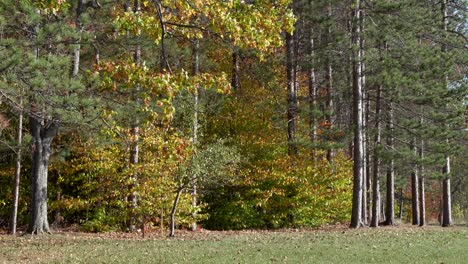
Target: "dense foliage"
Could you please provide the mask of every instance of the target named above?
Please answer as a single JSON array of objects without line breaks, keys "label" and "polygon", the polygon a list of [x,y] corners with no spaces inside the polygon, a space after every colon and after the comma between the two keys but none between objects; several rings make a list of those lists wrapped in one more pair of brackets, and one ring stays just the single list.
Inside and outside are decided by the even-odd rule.
[{"label": "dense foliage", "polygon": [[[175,214],[177,227],[190,228],[195,222],[207,229],[314,227],[348,221],[351,215],[353,180],[353,106],[352,102],[353,66],[359,61],[363,86],[365,157],[365,207],[371,206],[371,174],[382,167],[379,177],[391,168],[396,173],[395,196],[404,207],[402,218],[409,218],[409,176],[415,169],[426,178],[427,217],[435,221],[440,213],[441,180],[451,176],[455,218],[468,217],[466,165],[467,69],[467,1],[444,1],[451,18],[445,28],[438,1],[368,1],[361,6],[352,1],[239,1],[195,0],[191,1],[147,0],[101,2],[96,0],[58,1],[2,0],[0,6],[0,108],[0,226],[9,226],[15,169],[21,163],[21,174],[18,220],[20,226],[28,223],[35,173],[31,157],[36,152],[30,146],[39,139],[31,133],[33,122],[39,122],[44,132],[54,124],[61,128],[50,145],[53,151],[48,164],[48,219],[57,227],[75,224],[88,231],[129,230],[169,226]],[[361,43],[355,46],[353,31],[358,23],[362,26]],[[17,140],[20,112],[25,125],[19,130],[25,134],[21,144]],[[449,156],[452,161],[448,176],[441,170]],[[356,7],[364,18],[356,20]],[[373,141],[377,134],[385,143]],[[382,195],[386,185],[382,179]]]}]

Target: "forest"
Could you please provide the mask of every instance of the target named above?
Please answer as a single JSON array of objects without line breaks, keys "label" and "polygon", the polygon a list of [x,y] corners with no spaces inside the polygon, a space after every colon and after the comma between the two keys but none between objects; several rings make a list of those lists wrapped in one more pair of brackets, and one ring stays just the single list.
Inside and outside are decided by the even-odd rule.
[{"label": "forest", "polygon": [[87,232],[150,232],[157,229],[174,237],[179,230],[270,230],[345,225],[352,228],[401,225],[440,225],[445,227],[468,223],[468,1],[460,0],[131,0],[0,0],[0,229],[13,233],[40,234],[71,226]]}]

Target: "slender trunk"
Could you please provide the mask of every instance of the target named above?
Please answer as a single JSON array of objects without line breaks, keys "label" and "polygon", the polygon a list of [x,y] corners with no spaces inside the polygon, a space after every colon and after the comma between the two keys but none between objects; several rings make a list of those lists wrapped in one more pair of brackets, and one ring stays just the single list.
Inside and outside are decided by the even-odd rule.
[{"label": "slender trunk", "polygon": [[[333,128],[333,121],[332,117],[333,107],[333,72],[331,63],[331,59],[329,57],[328,62],[326,77],[327,85],[326,97],[327,95],[325,108],[326,114],[326,120],[328,124],[328,128],[326,129],[332,130]],[[331,145],[328,149],[327,151],[326,158],[328,162],[332,162],[334,154],[333,150],[333,146]]]},{"label": "slender trunk", "polygon": [[[327,89],[326,94],[326,102],[325,106],[326,110],[325,114],[326,120],[329,126],[328,129],[331,130],[334,124],[333,115],[334,102],[333,101],[333,73],[332,60],[331,51],[329,49],[326,57],[327,69],[325,74],[326,78],[326,85]],[[327,45],[330,45],[332,42],[332,31],[331,24],[329,24],[327,30]],[[333,146],[329,146],[326,157],[328,162],[332,162],[334,154],[333,150]],[[327,6],[327,15],[329,20],[333,19],[332,18],[332,6],[330,1]]]},{"label": "slender trunk", "polygon": [[382,87],[380,84],[377,89],[376,100],[375,125],[376,131],[374,143],[374,164],[372,185],[373,189],[372,192],[373,196],[372,205],[373,203],[372,212],[372,216],[371,227],[376,227],[379,225],[380,205],[379,201],[381,200],[380,193],[380,169],[381,161],[379,152],[381,147],[381,99]]},{"label": "slender trunk", "polygon": [[[353,57],[353,105],[354,145],[353,184],[353,198],[352,209],[351,228],[357,228],[362,226],[361,210],[362,202],[363,167],[362,120],[362,97],[361,60],[361,49],[358,48]],[[360,45],[361,38],[360,33],[360,18],[361,14],[360,5],[360,0],[356,0],[353,21],[353,31],[352,29],[353,44],[359,47]]]},{"label": "slender trunk", "polygon": [[318,165],[317,164],[317,153],[316,149],[317,139],[317,119],[315,113],[317,105],[317,91],[315,69],[315,48],[313,34],[312,30],[310,30],[309,50],[310,58],[311,63],[308,76],[309,80],[308,86],[309,90],[309,112],[310,137],[312,148],[312,157],[314,166]]},{"label": "slender trunk", "polygon": [[[418,171],[416,165],[417,164],[413,164],[414,168],[411,174],[411,180],[412,200],[412,224],[415,225],[419,225],[419,199],[418,201],[419,196],[418,191],[419,190],[418,183]],[[416,145],[415,139],[413,139],[411,144],[412,149],[415,154],[417,155],[415,143]]]},{"label": "slender trunk", "polygon": [[[139,125],[140,121],[138,116],[135,115],[132,126],[131,131],[131,142],[130,159],[130,163],[131,167],[135,167],[139,162]],[[132,232],[136,230],[137,223],[136,208],[137,210],[138,198],[136,188],[138,184],[138,174],[134,171],[131,176],[130,195],[131,213],[130,220],[130,224],[129,228]],[[141,46],[136,44],[134,52],[134,62],[137,66],[141,66]],[[137,105],[139,104],[139,95],[141,87],[138,85],[136,85],[134,93],[133,98]],[[134,0],[134,14],[139,15],[141,8],[139,0]]]},{"label": "slender trunk", "polygon": [[[419,192],[420,208],[419,212],[420,214],[419,221],[420,219],[419,225],[421,226],[425,226],[426,224],[426,219],[425,214],[426,216],[425,209],[425,185],[424,166],[420,164],[419,169]],[[419,151],[419,158],[423,160],[424,154],[424,141],[421,140],[421,145]],[[421,122],[422,124],[422,120],[421,118]]]},{"label": "slender trunk", "polygon": [[[447,227],[452,225],[451,204],[451,196],[450,179],[451,178],[447,177],[443,180],[443,201],[442,206],[443,210],[442,219],[442,225],[443,227]],[[446,156],[446,164],[444,167],[444,174],[446,175],[450,175],[450,158]]]},{"label": "slender trunk", "polygon": [[51,121],[47,124],[45,120],[38,120],[33,117],[30,118],[32,141],[32,155],[31,178],[31,217],[27,233],[40,234],[45,232],[49,233],[50,231],[47,215],[47,187],[48,165],[51,152],[51,145],[52,141],[57,134],[59,127],[57,123]]},{"label": "slender trunk", "polygon": [[[199,121],[198,117],[199,107],[199,90],[198,92],[199,87],[197,86],[194,90],[194,106],[193,129],[193,143],[196,149],[198,142],[198,133]],[[194,173],[192,176],[192,207],[193,211],[192,215],[193,221],[191,225],[191,230],[196,232],[197,228],[197,223],[196,221],[197,213],[195,209],[197,206],[197,175]],[[197,76],[199,72],[199,41],[195,40],[193,45],[192,52],[192,75]]]},{"label": "slender trunk", "polygon": [[175,201],[174,199],[173,205],[171,211],[171,221],[170,232],[169,236],[172,237],[176,236],[175,235],[175,216],[180,197],[183,191],[183,188],[179,188],[176,194]]},{"label": "slender trunk", "polygon": [[[21,149],[22,141],[23,119],[23,112],[20,110],[18,123],[17,140],[17,145],[16,160],[15,173],[13,193],[13,205],[11,219],[10,232],[12,235],[16,235],[17,221],[18,208],[19,200],[19,189],[20,185],[21,167],[22,147]],[[21,107],[23,103],[21,95],[19,104]]]},{"label": "slender trunk", "polygon": [[[395,225],[395,219],[394,215],[395,207],[395,168],[394,161],[393,157],[391,157],[388,164],[387,168],[386,191],[386,218],[385,225]],[[388,113],[389,119],[387,129],[388,129],[387,144],[390,149],[394,149],[394,139],[393,135],[394,125],[394,115],[393,104],[390,100],[389,105]],[[400,207],[399,218],[401,219],[403,211],[403,189],[401,189],[401,194]]]},{"label": "slender trunk", "polygon": [[[369,169],[370,171],[369,162],[369,158],[370,154],[368,150],[368,128],[367,130],[368,122],[368,115],[370,103],[369,98],[369,94],[366,90],[365,62],[361,59],[360,66],[361,75],[361,79],[363,102],[362,120],[363,124],[363,141],[362,139],[363,147],[363,194],[363,209],[362,207],[363,215],[363,221],[366,226],[368,224],[367,207],[368,202],[367,198],[369,187],[368,189],[367,183],[370,178]],[[361,58],[364,58],[365,52],[364,44],[365,44],[364,38],[360,38],[359,45],[359,49],[361,53]],[[361,33],[364,29],[364,16],[360,16],[359,21],[361,29],[360,28]]]},{"label": "slender trunk", "polygon": [[288,107],[287,111],[288,137],[288,155],[297,155],[296,136],[296,108],[297,102],[294,79],[294,41],[293,37],[290,33],[286,32],[286,60],[287,82],[287,95]]},{"label": "slender trunk", "polygon": [[[443,169],[443,174],[445,174],[445,178],[443,180],[443,213],[442,226],[447,227],[452,225],[451,206],[451,201],[450,178],[450,170],[451,172],[450,163],[450,158],[447,154],[446,159],[446,163]],[[447,0],[442,0],[443,30],[447,35],[448,29],[448,25],[449,21],[448,20],[449,16],[448,15]],[[447,44],[444,42],[442,46],[442,52],[447,52]],[[449,75],[445,74],[445,82],[448,86],[448,76]],[[447,144],[450,142],[447,138]]]},{"label": "slender trunk", "polygon": [[[363,202],[362,213],[363,221],[364,225],[368,225],[368,220],[373,218],[368,215],[371,211],[371,207],[368,211],[368,205],[373,197],[369,195],[372,193],[371,186],[372,181],[370,171],[370,159],[368,126],[370,101],[368,100],[369,94],[364,92],[363,95],[364,96],[363,101],[364,112],[363,115],[363,150],[364,154],[363,165],[364,170],[363,171]],[[363,88],[364,86],[364,76],[363,79]]]}]

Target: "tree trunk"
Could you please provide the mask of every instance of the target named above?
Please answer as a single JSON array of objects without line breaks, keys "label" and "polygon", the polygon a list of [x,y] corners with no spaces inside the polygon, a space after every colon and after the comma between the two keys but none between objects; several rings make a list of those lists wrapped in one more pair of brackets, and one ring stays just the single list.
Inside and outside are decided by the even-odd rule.
[{"label": "tree trunk", "polygon": [[376,111],[375,124],[376,132],[374,142],[375,142],[374,147],[374,164],[372,186],[373,187],[372,192],[373,196],[372,203],[373,205],[372,210],[372,214],[371,227],[376,227],[379,225],[380,205],[380,199],[381,201],[380,192],[380,165],[381,161],[379,152],[381,147],[381,99],[382,87],[380,84],[377,89],[376,100]]},{"label": "tree trunk", "polygon": [[171,221],[170,232],[169,236],[172,237],[176,236],[175,235],[175,216],[180,197],[183,191],[183,188],[179,188],[176,194],[175,201],[174,199],[173,206],[171,212]]},{"label": "tree trunk", "polygon": [[[13,205],[11,219],[10,232],[12,235],[16,235],[17,221],[18,208],[19,200],[20,177],[21,175],[21,167],[22,147],[21,149],[22,141],[23,119],[23,112],[20,110],[18,123],[17,140],[17,145],[15,173],[14,183],[13,190]],[[19,104],[21,107],[23,103],[21,95]]]},{"label": "tree trunk", "polygon": [[311,65],[309,71],[308,75],[309,81],[308,85],[309,91],[309,119],[310,133],[310,137],[312,148],[312,156],[314,167],[317,165],[317,153],[316,149],[317,139],[317,119],[315,113],[317,106],[317,91],[315,69],[315,48],[313,35],[313,31],[310,29],[309,52]]},{"label": "tree trunk", "polygon": [[[451,169],[450,164],[450,157],[446,155],[446,163],[443,169],[443,174],[446,174],[445,179],[443,179],[443,201],[442,205],[443,210],[442,221],[442,226],[447,227],[452,225],[451,206],[451,201],[450,178],[450,173]],[[448,15],[447,0],[442,0],[443,30],[448,33],[448,25],[449,21],[448,20],[449,16]],[[442,52],[447,52],[447,44],[444,42],[442,46]],[[445,76],[445,82],[448,87],[448,76],[446,72]],[[447,141],[448,144],[448,138]]]},{"label": "tree trunk", "polygon": [[[331,50],[328,51],[326,58],[326,69],[327,69],[325,74],[326,78],[326,85],[327,89],[326,93],[325,114],[326,120],[329,126],[327,129],[332,130],[334,124],[333,119],[333,110],[334,106],[333,97],[333,73],[332,60],[333,56],[331,54]],[[334,154],[333,151],[333,147],[332,145],[328,147],[326,158],[328,162],[332,162]],[[332,35],[332,29],[329,23],[327,30],[327,45],[333,42]],[[332,7],[331,3],[328,3],[327,8],[327,15],[329,20],[332,20]]]},{"label": "tree trunk", "polygon": [[[193,129],[193,143],[196,149],[198,142],[198,133],[199,121],[198,117],[199,105],[199,90],[198,92],[199,87],[195,87],[194,92],[194,106]],[[196,221],[197,213],[195,209],[197,206],[197,176],[195,173],[192,177],[192,205],[193,213],[192,215],[193,221],[191,225],[191,230],[196,232],[197,228],[197,223]],[[195,40],[193,45],[192,52],[192,75],[197,76],[199,72],[199,52],[198,54],[199,46],[199,41]]]},{"label": "tree trunk", "polygon": [[[353,114],[354,136],[354,143],[353,186],[353,191],[352,214],[351,223],[350,227],[355,228],[362,226],[361,210],[362,202],[363,166],[363,148],[362,140],[363,142],[362,129],[362,95],[361,62],[361,51],[359,47],[353,58]],[[355,8],[353,18],[352,36],[354,45],[358,47],[360,46],[360,18],[361,14],[360,5],[360,0],[355,0]]]},{"label": "tree trunk", "polygon": [[[424,167],[421,165],[419,168],[419,191],[420,209],[419,211],[420,215],[419,220],[420,220],[419,224],[420,226],[424,226],[426,225],[425,208],[425,184],[424,171]],[[421,141],[421,145],[419,151],[419,156],[421,160],[424,156],[424,143],[425,142]]]},{"label": "tree trunk", "polygon": [[[391,157],[387,168],[386,191],[386,216],[385,225],[395,225],[395,219],[394,215],[395,207],[395,174],[394,169],[395,169],[393,156]],[[387,144],[390,149],[394,149],[394,140],[393,136],[394,122],[394,117],[393,104],[390,100],[389,105],[388,113],[389,117],[388,128],[389,134],[387,138]],[[401,188],[401,194],[400,207],[399,218],[401,219],[403,211],[403,191]]]},{"label": "tree trunk", "polygon": [[32,147],[31,185],[31,210],[30,214],[31,218],[27,232],[31,234],[40,234],[45,232],[50,233],[49,223],[47,217],[47,186],[48,164],[51,153],[51,145],[52,141],[58,132],[59,125],[55,122],[48,122],[31,117],[30,120],[31,125]]},{"label": "tree trunk", "polygon": [[[129,228],[131,232],[136,231],[137,221],[137,216],[136,211],[138,203],[138,197],[137,193],[136,188],[138,184],[138,174],[134,171],[131,176],[130,195],[130,202],[131,208],[130,223]],[[131,131],[131,142],[130,159],[130,163],[131,167],[135,167],[139,162],[139,125],[140,121],[138,116],[135,115],[132,126]],[[134,62],[137,66],[141,66],[141,46],[136,44],[134,52]],[[139,101],[139,95],[141,87],[137,85],[134,92],[133,99],[138,105]],[[141,10],[140,0],[134,0],[134,12],[137,16]]]},{"label": "tree trunk", "polygon": [[[411,174],[411,180],[412,200],[412,224],[415,225],[419,225],[419,202],[418,197],[419,199],[418,189],[419,191],[418,182],[418,171],[415,163],[414,166],[413,170]],[[412,151],[416,153],[415,139],[413,139],[412,142]]]},{"label": "tree trunk", "polygon": [[288,138],[288,155],[297,155],[296,136],[296,110],[297,102],[295,85],[294,80],[294,42],[293,37],[290,33],[286,32],[286,60],[287,82],[287,99],[288,103],[287,116]]},{"label": "tree trunk", "polygon": [[[451,178],[447,177],[443,180],[443,201],[442,206],[443,210],[442,219],[442,225],[443,227],[447,227],[452,225],[451,204],[451,196],[450,179]],[[446,164],[444,167],[444,174],[449,176],[450,172],[450,158],[446,156]]]},{"label": "tree trunk", "polygon": [[[368,128],[367,128],[369,121],[369,115],[370,101],[368,97],[368,93],[364,100],[363,106],[365,105],[364,115],[363,120],[363,128],[364,132],[363,135],[364,139],[363,140],[364,144],[363,148],[364,154],[364,159],[363,166],[364,170],[363,179],[363,203],[362,214],[364,225],[368,224],[369,219],[373,219],[369,215],[372,209],[371,210],[370,202],[372,198],[371,193],[372,195],[372,184],[370,165],[370,154],[369,147],[370,149]],[[363,88],[364,86],[364,76],[363,78]],[[364,67],[361,68],[364,69]]]}]

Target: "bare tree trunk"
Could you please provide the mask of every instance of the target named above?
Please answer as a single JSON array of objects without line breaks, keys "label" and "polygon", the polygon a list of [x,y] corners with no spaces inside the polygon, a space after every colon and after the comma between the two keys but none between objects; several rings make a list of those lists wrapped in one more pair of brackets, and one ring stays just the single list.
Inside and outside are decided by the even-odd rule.
[{"label": "bare tree trunk", "polygon": [[310,135],[310,139],[312,147],[312,156],[314,167],[317,165],[317,151],[316,147],[317,141],[317,119],[315,113],[317,106],[317,88],[315,70],[315,62],[316,64],[315,55],[315,45],[314,40],[313,31],[311,28],[309,31],[309,49],[310,63],[311,63],[308,74],[309,106],[309,117]]},{"label": "bare tree trunk", "polygon": [[[424,166],[420,164],[419,169],[419,192],[420,208],[419,212],[420,214],[419,221],[420,219],[419,225],[421,226],[425,226],[426,224],[426,219],[425,214],[426,216],[425,209],[425,185]],[[421,160],[424,156],[424,141],[421,140],[421,145],[419,151],[419,156]],[[422,124],[422,120],[421,118],[421,122]]]},{"label": "bare tree trunk", "polygon": [[[446,163],[443,169],[443,174],[445,174],[445,179],[443,179],[443,213],[442,226],[447,227],[452,225],[451,206],[451,201],[450,178],[450,174],[451,170],[450,163],[450,158],[447,154],[446,159]],[[443,30],[448,33],[448,25],[449,21],[448,20],[449,16],[448,15],[447,0],[442,0]],[[447,44],[443,42],[442,52],[447,52]],[[449,75],[445,74],[445,80],[447,86],[448,84],[448,76]],[[447,144],[450,142],[447,138]]]},{"label": "bare tree trunk", "polygon": [[[134,167],[139,164],[139,127],[140,121],[137,115],[134,118],[131,130],[131,140],[130,161],[130,165]],[[138,182],[138,174],[134,171],[131,176],[131,180],[130,191],[131,189],[130,199],[131,209],[130,224],[129,228],[132,232],[136,230],[137,222],[136,210],[138,203],[138,195],[136,189]],[[136,44],[134,52],[134,61],[137,66],[141,66],[141,46]],[[133,12],[138,16],[141,11],[141,5],[139,0],[134,0],[134,8]],[[141,87],[137,85],[135,89],[133,98],[138,105],[139,102],[139,95]]]},{"label": "bare tree trunk", "polygon": [[[13,205],[11,219],[10,232],[12,235],[16,235],[17,223],[17,219],[19,199],[20,178],[21,174],[21,167],[22,147],[21,149],[22,141],[23,119],[23,113],[24,112],[20,111],[19,115],[17,135],[17,141],[16,160],[15,173],[13,193]],[[22,106],[23,102],[22,96],[21,94],[19,105]]]},{"label": "bare tree trunk", "polygon": [[[362,226],[361,210],[362,204],[363,167],[363,148],[362,140],[363,142],[362,123],[362,95],[361,62],[361,50],[359,47],[353,58],[353,108],[354,144],[353,187],[352,215],[350,227],[355,228]],[[354,45],[360,47],[361,38],[360,34],[361,34],[360,18],[361,14],[360,5],[360,0],[355,0],[355,8],[353,18],[352,36]]]},{"label": "bare tree trunk", "polygon": [[[194,92],[194,106],[193,129],[193,143],[196,149],[198,142],[198,132],[199,122],[198,118],[199,104],[199,87],[195,87]],[[192,177],[192,205],[193,213],[192,215],[193,221],[191,225],[191,230],[196,232],[197,228],[197,223],[196,221],[197,213],[195,209],[197,206],[197,176],[195,173]],[[199,41],[195,40],[193,45],[192,52],[192,75],[197,76],[199,72]]]},{"label": "bare tree trunk", "polygon": [[[364,225],[368,224],[369,219],[373,219],[368,215],[371,215],[371,206],[370,206],[372,198],[371,193],[372,195],[372,184],[370,164],[370,153],[369,149],[370,149],[368,128],[369,120],[369,114],[370,102],[368,93],[364,93],[366,94],[364,101],[365,108],[364,112],[365,112],[363,119],[363,126],[364,134],[363,132],[364,141],[363,139],[364,144],[363,148],[364,154],[364,162],[363,168],[364,166],[363,183],[363,209],[362,207],[363,216],[362,214]],[[364,84],[364,75],[363,78],[363,87],[365,87]]]},{"label": "bare tree trunk", "polygon": [[[363,178],[362,183],[363,187],[362,196],[363,203],[362,208],[362,220],[364,225],[368,225],[368,216],[367,205],[369,202],[367,198],[368,193],[369,189],[367,184],[369,180],[370,176],[369,171],[370,169],[369,164],[370,156],[368,142],[368,120],[369,116],[368,114],[370,103],[369,98],[369,94],[366,90],[365,65],[364,61],[361,61],[360,65],[362,90],[363,109],[362,113],[363,131],[363,138],[362,142],[363,146]],[[361,58],[364,58],[365,51],[364,46],[364,39],[360,37],[359,45],[359,49],[361,52]],[[364,29],[364,17],[360,15],[360,22],[361,31],[365,30]]]},{"label": "bare tree trunk", "polygon": [[379,85],[377,91],[376,98],[375,127],[376,129],[374,149],[374,161],[373,178],[372,183],[373,181],[373,187],[372,192],[373,196],[372,205],[373,203],[372,212],[372,216],[371,227],[376,227],[379,225],[380,205],[380,199],[381,201],[380,192],[380,165],[381,161],[379,152],[381,147],[381,99],[382,87],[383,86]]},{"label": "bare tree trunk", "polygon": [[[418,172],[416,164],[414,164],[414,166],[413,170],[411,174],[411,180],[412,200],[412,224],[415,225],[419,225],[419,202],[418,197],[419,199],[418,189],[419,191],[418,182]],[[417,140],[413,139],[411,143],[411,147],[414,153],[417,154],[415,145]]]},{"label": "bare tree trunk", "polygon": [[183,188],[179,188],[176,194],[176,196],[174,200],[171,212],[171,221],[170,232],[169,236],[172,237],[176,236],[175,235],[175,216],[180,197],[183,191]]},{"label": "bare tree trunk", "polygon": [[40,120],[32,117],[30,118],[32,141],[32,155],[31,178],[31,218],[27,232],[33,234],[40,234],[45,232],[50,233],[49,223],[47,217],[47,186],[48,164],[51,153],[51,145],[52,141],[58,132],[59,125],[52,121],[46,122],[44,119]]},{"label": "bare tree trunk", "polygon": [[[451,196],[450,179],[451,178],[447,177],[443,180],[443,201],[442,206],[443,210],[442,219],[442,225],[443,227],[447,227],[452,225],[451,204]],[[446,156],[446,165],[444,166],[444,170],[443,170],[445,175],[450,175],[450,158]]]},{"label": "bare tree trunk", "polygon": [[[395,171],[394,160],[391,156],[387,169],[386,194],[386,216],[385,225],[395,225],[395,219],[394,215],[395,207]],[[394,149],[394,139],[393,135],[394,125],[394,115],[393,104],[390,100],[388,110],[389,119],[387,127],[389,134],[387,138],[387,144],[390,149]],[[403,189],[401,189],[400,211],[399,218],[401,219],[403,211]]]},{"label": "bare tree trunk", "polygon": [[[333,116],[333,110],[334,106],[333,97],[333,78],[332,57],[329,49],[327,56],[326,55],[327,69],[325,74],[327,83],[326,100],[325,108],[326,114],[326,120],[329,125],[329,131],[333,128],[334,123]],[[334,154],[332,147],[328,148],[326,157],[327,161],[332,162]],[[327,29],[327,44],[331,43],[332,39],[332,30],[330,24]],[[330,20],[332,16],[332,6],[330,2],[327,7],[327,15]]]},{"label": "bare tree trunk", "polygon": [[297,102],[295,84],[294,75],[294,41],[293,37],[290,33],[286,32],[286,60],[287,82],[287,89],[288,93],[287,96],[288,106],[287,113],[288,135],[288,155],[297,155],[296,136],[296,112]]}]

